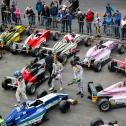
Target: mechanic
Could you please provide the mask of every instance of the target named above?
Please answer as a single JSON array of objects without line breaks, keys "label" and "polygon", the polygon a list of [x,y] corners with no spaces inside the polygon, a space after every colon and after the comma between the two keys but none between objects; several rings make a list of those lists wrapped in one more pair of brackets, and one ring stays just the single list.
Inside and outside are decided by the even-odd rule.
[{"label": "mechanic", "polygon": [[16,79],[17,77],[16,83],[18,87],[17,86],[16,94],[16,98],[19,105],[21,101],[20,96],[21,96],[25,99],[23,100],[28,100],[26,93],[26,87],[25,82],[22,76],[22,73],[20,71],[16,71],[15,73]]},{"label": "mechanic", "polygon": [[83,68],[79,65],[78,64],[75,60],[71,60],[71,63],[70,61],[72,68],[73,66],[74,76],[74,80],[76,80],[77,85],[78,83],[79,92],[76,94],[79,95],[82,97],[84,96],[83,91],[83,84],[82,79],[83,81],[82,77],[83,79]]},{"label": "mechanic", "polygon": [[52,79],[51,84],[51,88],[49,88],[50,91],[54,89],[54,80],[59,80],[60,82],[60,90],[63,90],[63,86],[62,77],[63,65],[57,60],[56,55],[57,54],[54,54],[54,58],[53,69],[51,76]]}]

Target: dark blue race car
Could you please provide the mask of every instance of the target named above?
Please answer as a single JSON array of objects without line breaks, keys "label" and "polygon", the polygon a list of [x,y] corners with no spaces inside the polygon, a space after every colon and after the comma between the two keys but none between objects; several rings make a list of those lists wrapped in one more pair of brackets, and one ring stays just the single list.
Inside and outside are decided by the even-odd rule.
[{"label": "dark blue race car", "polygon": [[68,111],[70,108],[70,102],[68,98],[68,94],[56,93],[51,93],[49,94],[48,94],[43,97],[38,98],[35,100],[31,100],[24,102],[10,111],[6,117],[5,116],[5,121],[7,126],[36,126],[34,125],[38,126],[41,123],[46,119],[46,115],[49,109],[58,104],[59,104],[60,111],[64,113]]}]

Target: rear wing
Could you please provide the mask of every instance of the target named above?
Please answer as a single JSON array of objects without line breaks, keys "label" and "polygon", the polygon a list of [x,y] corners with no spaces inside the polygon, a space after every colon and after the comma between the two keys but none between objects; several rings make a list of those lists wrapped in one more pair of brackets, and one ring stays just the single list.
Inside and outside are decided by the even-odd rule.
[{"label": "rear wing", "polygon": [[97,95],[98,92],[97,91],[95,87],[93,82],[88,82],[88,91],[90,95],[89,94],[89,99],[93,100],[92,101],[92,102],[96,102],[98,98]]}]

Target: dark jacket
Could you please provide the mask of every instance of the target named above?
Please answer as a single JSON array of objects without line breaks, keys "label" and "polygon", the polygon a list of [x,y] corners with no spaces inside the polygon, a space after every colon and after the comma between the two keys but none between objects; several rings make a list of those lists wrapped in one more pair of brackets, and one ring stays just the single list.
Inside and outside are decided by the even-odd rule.
[{"label": "dark jacket", "polygon": [[42,14],[41,15],[46,17],[50,17],[50,12],[48,6],[45,10],[43,7]]},{"label": "dark jacket", "polygon": [[36,9],[38,12],[38,13],[42,12],[43,7],[42,2],[37,2],[36,5]]},{"label": "dark jacket", "polygon": [[118,14],[114,14],[113,20],[114,18],[114,24],[120,26],[121,20],[121,13],[116,13]]},{"label": "dark jacket", "polygon": [[52,55],[48,55],[48,57],[47,55],[45,59],[46,65],[47,68],[52,68],[53,66],[53,56]]},{"label": "dark jacket", "polygon": [[66,19],[67,25],[72,25],[72,15],[70,14],[66,14]]},{"label": "dark jacket", "polygon": [[50,9],[50,15],[52,16],[56,16],[58,13],[58,3],[57,6],[52,6]]},{"label": "dark jacket", "polygon": [[82,15],[78,15],[78,23],[84,23],[84,17],[85,19],[84,15],[80,14]]}]

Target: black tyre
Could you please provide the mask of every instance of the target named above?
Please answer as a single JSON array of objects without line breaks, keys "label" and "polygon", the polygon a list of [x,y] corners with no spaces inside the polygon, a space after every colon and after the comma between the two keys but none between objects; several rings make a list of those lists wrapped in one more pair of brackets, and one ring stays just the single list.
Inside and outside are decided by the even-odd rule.
[{"label": "black tyre", "polygon": [[27,29],[25,32],[26,35],[29,36],[32,34],[32,29]]},{"label": "black tyre", "polygon": [[10,89],[10,87],[11,86],[7,85],[12,83],[12,80],[10,79],[5,79],[2,83],[2,88],[4,88],[6,90]]},{"label": "black tyre", "polygon": [[67,62],[68,58],[69,57],[65,54],[59,56],[59,60],[63,65]]},{"label": "black tyre", "polygon": [[39,50],[40,52],[39,48],[35,48],[32,52],[32,55],[36,57],[39,56],[40,53]]},{"label": "black tyre", "polygon": [[125,48],[123,44],[119,44],[118,47],[118,52],[119,54],[123,54],[125,52]]},{"label": "black tyre", "polygon": [[67,113],[70,109],[70,102],[69,102],[66,100],[62,100],[59,105],[59,110],[63,113]]},{"label": "black tyre", "polygon": [[100,85],[95,86],[95,87],[98,93],[99,92],[103,90],[103,89],[102,85],[98,84]]},{"label": "black tyre", "polygon": [[111,107],[111,105],[108,99],[104,98],[105,99],[100,99],[98,102],[98,107],[100,111],[105,112],[110,111]]},{"label": "black tyre", "polygon": [[26,92],[30,95],[31,95],[35,94],[36,90],[36,85],[34,84],[27,84],[26,88]]},{"label": "black tyre", "polygon": [[108,70],[111,72],[115,72],[116,70],[115,66],[116,67],[117,66],[117,62],[115,61],[111,61],[108,66]]},{"label": "black tyre", "polygon": [[19,47],[15,44],[14,44],[10,46],[10,50],[13,55],[15,55],[19,52],[17,50],[18,48]]},{"label": "black tyre", "polygon": [[0,27],[0,31],[3,32],[5,31],[6,27],[3,23]]},{"label": "black tyre", "polygon": [[59,40],[59,33],[57,32],[53,32],[53,40],[55,41]]},{"label": "black tyre", "polygon": [[47,91],[43,91],[43,92],[37,95],[37,99],[41,98],[47,95],[49,93]]},{"label": "black tyre", "polygon": [[100,72],[102,68],[102,65],[100,61],[94,61],[93,67],[95,72]]},{"label": "black tyre", "polygon": [[92,90],[91,92],[90,84],[93,84],[93,82],[88,82],[88,91],[91,96],[92,94]]},{"label": "black tyre", "polygon": [[104,125],[104,122],[101,118],[97,118],[95,119],[90,122],[90,126],[97,126]]},{"label": "black tyre", "polygon": [[85,46],[87,47],[91,46],[91,38],[86,38],[84,41]]}]

